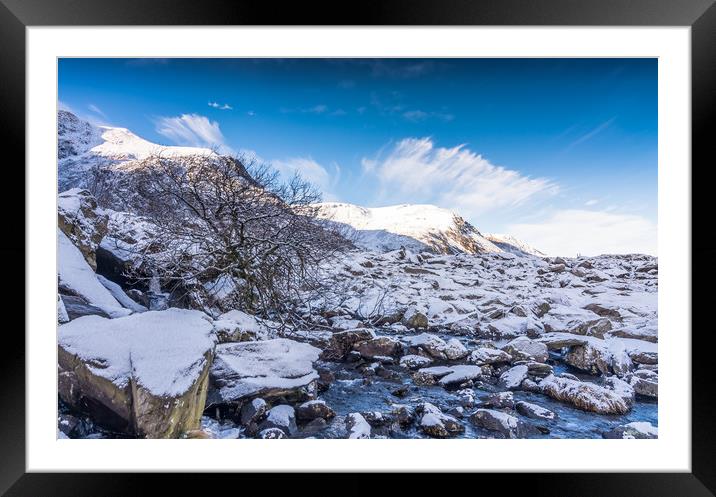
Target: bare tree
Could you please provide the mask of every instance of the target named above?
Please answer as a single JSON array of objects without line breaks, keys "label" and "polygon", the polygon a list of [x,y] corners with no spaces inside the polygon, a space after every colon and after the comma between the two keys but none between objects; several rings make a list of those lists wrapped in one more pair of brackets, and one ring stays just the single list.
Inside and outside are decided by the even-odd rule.
[{"label": "bare tree", "polygon": [[324,284],[319,274],[321,265],[351,244],[335,232],[315,221],[316,209],[312,204],[320,200],[320,193],[297,175],[284,183],[268,165],[245,158],[234,158],[213,154],[205,156],[167,157],[153,156],[133,165],[131,174],[122,174],[122,181],[127,183],[122,190],[134,192],[125,200],[132,211],[140,213],[154,225],[149,242],[142,245],[142,273],[134,277],[158,279],[169,291],[183,291],[196,305],[222,310],[238,308],[268,316],[285,316],[305,294]]}]

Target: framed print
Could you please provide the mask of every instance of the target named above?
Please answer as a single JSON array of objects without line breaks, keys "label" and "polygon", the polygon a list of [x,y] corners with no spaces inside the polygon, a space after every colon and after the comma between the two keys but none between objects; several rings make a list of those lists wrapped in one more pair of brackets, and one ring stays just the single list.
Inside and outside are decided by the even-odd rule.
[{"label": "framed print", "polygon": [[[5,365],[2,488],[9,495],[124,495],[137,492],[133,474],[187,491],[217,477],[229,484],[254,472],[398,472],[403,473],[460,472],[499,482],[507,471],[516,490],[555,495],[713,495],[715,488],[710,328],[694,319],[708,309],[712,249],[706,172],[711,140],[707,131],[714,107],[716,7],[710,2],[573,2],[417,3],[407,12],[399,1],[359,7],[333,17],[316,5],[275,11],[250,3],[2,2],[4,150],[22,151],[7,179],[8,191],[25,181],[25,225],[9,231],[7,261],[25,260],[25,337],[12,333]],[[8,285],[8,303],[18,299],[17,285]]]}]

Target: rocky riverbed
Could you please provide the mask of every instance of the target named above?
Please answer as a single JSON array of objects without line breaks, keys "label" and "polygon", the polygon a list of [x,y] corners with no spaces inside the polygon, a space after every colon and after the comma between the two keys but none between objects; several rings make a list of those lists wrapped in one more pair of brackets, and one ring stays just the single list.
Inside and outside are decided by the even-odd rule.
[{"label": "rocky riverbed", "polygon": [[121,276],[121,265],[131,263],[131,245],[141,242],[141,221],[130,235],[112,222],[124,214],[98,208],[87,192],[73,190],[60,195],[58,333],[58,437],[81,438],[127,437],[220,438],[649,438],[657,437],[658,367],[657,259],[642,255],[565,258],[544,258],[500,253],[439,255],[431,252],[351,250],[324,270],[332,291],[305,295],[302,325],[286,326],[235,310],[221,314],[177,308],[158,285],[143,290],[128,288]]}]

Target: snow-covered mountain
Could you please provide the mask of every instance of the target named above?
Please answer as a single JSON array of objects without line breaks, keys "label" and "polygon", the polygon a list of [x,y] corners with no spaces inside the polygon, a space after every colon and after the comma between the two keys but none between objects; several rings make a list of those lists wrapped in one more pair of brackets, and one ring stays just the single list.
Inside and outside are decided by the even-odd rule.
[{"label": "snow-covered mountain", "polygon": [[62,110],[58,111],[58,180],[59,192],[81,185],[82,179],[88,170],[97,165],[114,165],[135,160],[141,160],[153,154],[160,154],[164,156],[211,155],[213,151],[207,148],[191,147],[167,146],[152,143],[136,135],[126,128],[103,126],[96,126],[79,118],[70,112]]},{"label": "snow-covered mountain", "polygon": [[503,250],[520,256],[529,255],[540,257],[546,257],[547,255],[534,247],[508,234],[485,234],[484,236],[494,244],[501,248]]},{"label": "snow-covered mountain", "polygon": [[452,211],[431,205],[417,205],[407,204],[375,208],[367,208],[345,203],[323,203],[318,205],[319,217],[340,224],[355,244],[366,249],[382,251],[394,250],[403,246],[414,251],[431,250],[440,253],[474,253],[500,252],[504,251],[482,235],[476,228]]},{"label": "snow-covered mountain", "polygon": [[[509,252],[518,255],[545,256],[540,251],[508,235],[484,235],[459,215],[449,210],[430,205],[417,205],[407,204],[376,208],[366,208],[346,203],[323,203],[319,205],[319,217],[340,224],[342,231],[359,246],[370,250],[389,251],[404,247],[416,252],[431,250],[440,253],[474,253]],[[96,166],[107,167],[120,167],[124,170],[131,170],[134,161],[139,161],[156,154],[166,157],[175,157],[191,155],[211,155],[216,153],[208,148],[169,146],[153,143],[138,136],[126,128],[94,125],[67,111],[59,110],[58,115],[58,186],[60,192],[76,187],[85,187],[89,170]]]}]

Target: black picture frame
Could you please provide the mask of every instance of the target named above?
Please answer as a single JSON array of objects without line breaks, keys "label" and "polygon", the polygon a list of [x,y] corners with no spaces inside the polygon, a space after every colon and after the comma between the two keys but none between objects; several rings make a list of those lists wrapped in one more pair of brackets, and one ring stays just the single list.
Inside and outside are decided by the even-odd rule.
[{"label": "black picture frame", "polygon": [[[4,161],[4,179],[19,195],[24,190],[15,186],[24,184],[25,134],[25,32],[27,26],[136,25],[420,25],[691,26],[692,53],[692,265],[699,263],[697,272],[692,271],[692,473],[571,473],[479,474],[479,489],[501,488],[508,492],[529,492],[534,495],[618,496],[704,496],[716,494],[714,379],[712,326],[706,318],[713,292],[706,287],[716,274],[712,261],[716,255],[716,244],[708,234],[711,214],[710,175],[714,145],[710,131],[716,107],[716,7],[713,0],[496,0],[487,2],[464,0],[418,1],[384,0],[380,2],[288,3],[279,7],[267,1],[91,0],[0,0],[0,113],[2,149],[15,158]],[[144,495],[153,492],[153,484],[159,484],[163,494],[209,491],[218,484],[238,491],[255,485],[272,488],[284,482],[284,477],[255,475],[50,474],[25,473],[25,342],[17,327],[6,326],[4,333],[0,391],[0,493],[13,496],[66,495]],[[24,281],[19,268],[33,262],[25,259],[24,220],[14,211],[7,222],[8,235],[0,246],[0,261],[6,261],[14,282]],[[323,478],[324,489],[350,495],[380,489],[385,492],[392,490],[387,482],[349,474],[346,481],[331,485]],[[2,303],[20,310],[25,301],[24,284],[4,284]],[[412,475],[400,483],[402,490],[406,480],[423,485],[431,475]],[[307,475],[292,475],[291,488],[300,490]],[[669,330],[687,335],[688,330]]]}]

